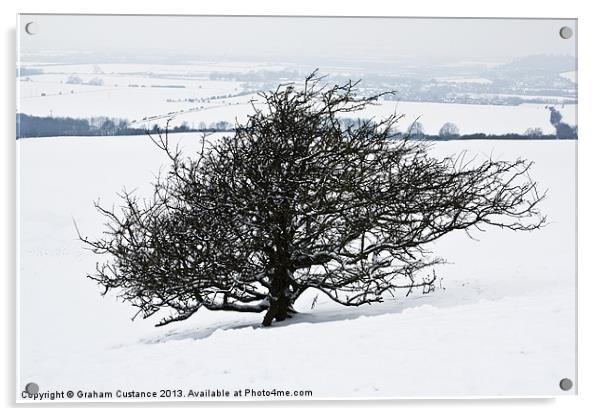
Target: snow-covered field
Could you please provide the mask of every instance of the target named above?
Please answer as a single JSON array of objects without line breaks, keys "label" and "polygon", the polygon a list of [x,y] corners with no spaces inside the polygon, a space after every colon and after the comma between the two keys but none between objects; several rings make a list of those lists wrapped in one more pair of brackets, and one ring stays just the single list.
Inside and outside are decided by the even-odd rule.
[{"label": "snow-covered field", "polygon": [[[220,121],[232,122],[235,118],[244,123],[248,114],[252,111],[251,100],[258,97],[252,94],[253,89],[238,81],[210,79],[210,75],[217,72],[240,73],[245,71],[266,69],[279,70],[281,66],[270,64],[233,64],[229,65],[204,63],[196,65],[135,65],[130,64],[82,65],[28,65],[32,68],[46,72],[18,78],[19,104],[18,112],[36,116],[72,117],[83,118],[103,116],[127,119],[137,125],[163,125],[168,118],[174,118],[175,123],[187,122],[189,126],[196,127],[202,122],[207,126]],[[525,104],[514,106],[419,102],[402,102],[382,101],[379,106],[367,109],[363,115],[367,117],[389,115],[393,112],[407,115],[398,126],[406,130],[418,117],[427,134],[436,134],[445,122],[455,122],[462,134],[483,133],[490,134],[523,133],[530,128],[540,128],[544,134],[555,134],[555,129],[550,123],[550,113],[545,104]],[[567,124],[576,125],[576,106],[571,104],[557,106]],[[452,77],[449,82],[484,82],[488,80]],[[101,79],[104,85],[86,85],[93,79]],[[67,83],[70,77],[78,77],[83,84]],[[549,96],[549,103],[554,103],[559,97]],[[328,74],[329,69],[325,68],[323,73]],[[332,68],[334,72],[342,69]]]},{"label": "snow-covered field", "polygon": [[577,78],[577,71],[568,71],[570,72],[564,72],[559,75],[573,82],[576,82]]},{"label": "snow-covered field", "polygon": [[[222,389],[313,390],[313,398],[473,395],[477,396],[574,394],[557,388],[560,378],[576,378],[575,255],[576,210],[575,185],[576,141],[454,141],[436,144],[432,152],[441,156],[467,149],[471,153],[510,159],[520,156],[536,161],[531,176],[550,191],[542,207],[551,222],[543,229],[529,234],[493,229],[475,235],[480,241],[469,240],[464,233],[453,234],[433,246],[436,253],[451,262],[436,269],[444,287],[429,295],[401,296],[378,305],[348,308],[335,305],[321,295],[313,311],[310,306],[316,293],[309,293],[295,305],[302,313],[291,320],[268,329],[259,327],[260,315],[202,311],[187,321],[160,328],[152,327],[156,321],[130,320],[136,310],[115,300],[114,293],[101,298],[100,289],[85,275],[94,271],[96,259],[77,239],[73,219],[84,235],[98,236],[102,229],[102,220],[91,205],[97,198],[109,206],[124,187],[144,195],[160,166],[165,163],[162,154],[144,137],[113,138],[58,138],[24,139],[17,141],[19,182],[18,265],[19,274],[18,393],[28,381],[39,383],[41,392],[52,390],[140,390],[183,389],[186,398],[189,390]],[[195,133],[177,136],[190,149],[197,143]],[[481,119],[475,108],[471,118]],[[496,107],[498,118],[505,113]]]}]

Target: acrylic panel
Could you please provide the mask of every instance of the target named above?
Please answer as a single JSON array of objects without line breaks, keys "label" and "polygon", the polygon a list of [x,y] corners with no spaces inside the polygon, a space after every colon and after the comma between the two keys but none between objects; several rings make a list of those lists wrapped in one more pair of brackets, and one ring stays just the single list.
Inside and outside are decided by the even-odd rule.
[{"label": "acrylic panel", "polygon": [[573,19],[536,19],[349,17],[62,15],[25,14],[18,16],[17,109],[17,401],[137,401],[280,400],[555,396],[576,394],[576,286],[577,20]]}]

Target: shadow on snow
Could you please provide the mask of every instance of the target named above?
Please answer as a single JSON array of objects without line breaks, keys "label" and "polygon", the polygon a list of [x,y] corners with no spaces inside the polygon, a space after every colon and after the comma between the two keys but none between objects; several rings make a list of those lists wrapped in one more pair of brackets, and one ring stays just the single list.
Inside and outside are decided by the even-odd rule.
[{"label": "shadow on snow", "polygon": [[266,328],[261,326],[261,314],[245,315],[245,318],[220,322],[203,327],[173,329],[156,336],[141,339],[140,342],[150,344],[181,340],[201,340],[209,337],[218,330],[237,330],[251,328],[271,331],[280,328],[304,323],[317,324],[357,319],[363,317],[370,317],[402,313],[406,310],[426,305],[438,308],[445,308],[474,303],[482,299],[481,292],[478,288],[463,285],[453,289],[444,289],[438,288],[435,293],[387,299],[383,302],[357,307],[344,307],[328,301],[318,302],[317,308],[309,312],[300,312],[283,322],[274,322],[272,327]]}]

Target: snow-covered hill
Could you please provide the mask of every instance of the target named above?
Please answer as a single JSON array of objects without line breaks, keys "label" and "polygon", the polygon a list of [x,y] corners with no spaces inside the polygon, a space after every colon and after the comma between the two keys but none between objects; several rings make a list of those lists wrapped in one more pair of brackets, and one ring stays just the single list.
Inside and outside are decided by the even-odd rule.
[{"label": "snow-covered hill", "polygon": [[[140,390],[183,389],[186,400],[189,389],[266,389],[312,390],[314,398],[339,397],[381,397],[447,395],[534,395],[573,394],[557,388],[560,378],[575,378],[575,317],[576,141],[482,141],[437,143],[432,152],[442,156],[466,149],[472,154],[511,159],[521,156],[535,161],[532,177],[550,190],[542,208],[551,221],[546,228],[529,234],[493,229],[473,235],[480,241],[470,240],[464,233],[453,234],[431,248],[451,263],[436,268],[442,284],[434,294],[401,296],[378,305],[344,308],[319,295],[315,309],[310,309],[315,293],[309,293],[295,305],[301,313],[293,319],[268,329],[259,327],[260,315],[202,311],[187,321],[156,329],[153,321],[129,320],[136,310],[115,300],[114,293],[100,298],[100,289],[85,276],[94,271],[96,259],[77,239],[73,219],[84,234],[96,237],[102,230],[102,220],[91,204],[97,199],[110,206],[119,190],[136,188],[143,196],[165,158],[145,137],[118,137],[114,138],[56,138],[18,140],[19,214],[18,233],[19,307],[17,392],[28,382],[37,382],[42,390]],[[195,133],[177,137],[190,150],[197,143]]]}]

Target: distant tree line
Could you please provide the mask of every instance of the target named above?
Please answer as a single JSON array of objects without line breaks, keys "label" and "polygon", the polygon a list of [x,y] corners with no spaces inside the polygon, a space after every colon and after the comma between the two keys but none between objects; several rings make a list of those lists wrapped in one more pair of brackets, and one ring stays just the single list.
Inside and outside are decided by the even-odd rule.
[{"label": "distant tree line", "polygon": [[244,72],[213,72],[209,74],[209,80],[225,80],[253,82],[278,81],[281,80],[293,80],[298,79],[301,77],[300,73],[296,70],[282,69],[284,70],[256,70]]},{"label": "distant tree line", "polygon": [[[405,131],[394,131],[390,137],[403,138],[408,138],[416,140],[433,140],[438,141],[459,140],[554,140],[577,139],[577,130],[576,126],[569,126],[559,121],[562,117],[556,110],[557,115],[552,111],[552,118],[557,124],[552,123],[556,128],[556,134],[545,134],[541,128],[529,128],[523,133],[488,134],[484,133],[477,133],[461,134],[457,125],[453,123],[449,122],[444,123],[437,134],[427,134],[422,123],[416,119]],[[343,118],[339,121],[343,128],[353,128],[366,121],[361,119]],[[557,121],[554,117],[558,118],[560,117]]]},{"label": "distant tree line", "polygon": [[18,77],[34,75],[39,75],[44,73],[41,69],[28,67],[17,67],[17,75]]},{"label": "distant tree line", "polygon": [[[161,130],[157,123],[151,127],[131,127],[127,119],[103,117],[95,117],[87,119],[64,117],[39,117],[18,113],[17,118],[17,138],[65,136],[111,136],[140,135]],[[551,114],[551,123],[556,127],[556,134],[544,134],[541,128],[529,128],[523,133],[490,134],[480,133],[461,134],[459,128],[454,123],[448,122],[443,125],[437,134],[425,134],[423,124],[416,120],[406,131],[397,131],[392,133],[392,137],[420,140],[518,140],[522,139],[539,140],[577,139],[577,126],[570,126],[561,121],[562,117],[554,107],[549,107]],[[211,122],[208,127],[205,122],[199,122],[195,128],[190,127],[185,121],[178,126],[170,127],[170,132],[234,132],[235,128],[232,124],[226,121]],[[366,121],[361,119],[347,118],[340,118],[339,122],[343,128],[352,128]]]},{"label": "distant tree line", "polygon": [[[110,136],[143,135],[149,131],[153,132],[159,129],[157,123],[151,127],[135,127],[130,125],[128,120],[124,119],[104,117],[95,117],[87,119],[64,117],[41,117],[18,113],[16,117],[16,139],[31,137],[76,136]],[[199,123],[199,128],[193,130],[185,121],[181,125],[170,128],[170,132],[226,132],[233,131],[232,125],[225,121],[211,123],[207,129],[204,123]]]},{"label": "distant tree line", "polygon": [[25,114],[17,114],[17,130],[16,128],[17,138],[34,137],[69,136],[110,136],[123,135],[144,134],[146,129],[140,128],[130,127],[127,120],[104,117],[98,117],[90,119],[84,119],[65,117],[42,117],[32,116]]},{"label": "distant tree line", "polygon": [[93,78],[86,82],[80,77],[76,75],[70,75],[67,79],[65,83],[67,84],[84,85],[99,86],[103,86],[104,82],[102,78],[96,77]]}]

